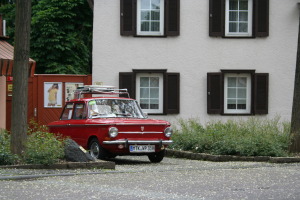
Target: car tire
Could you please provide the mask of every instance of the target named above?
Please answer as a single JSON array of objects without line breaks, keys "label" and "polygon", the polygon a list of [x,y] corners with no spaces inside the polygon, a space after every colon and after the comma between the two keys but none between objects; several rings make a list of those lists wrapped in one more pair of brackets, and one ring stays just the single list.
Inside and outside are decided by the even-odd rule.
[{"label": "car tire", "polygon": [[107,158],[108,157],[108,153],[107,152],[100,144],[98,140],[99,139],[93,138],[89,143],[88,147],[90,155],[94,158],[98,159],[102,159],[103,160]]},{"label": "car tire", "polygon": [[154,163],[158,163],[162,161],[165,155],[165,150],[162,150],[162,151],[152,154],[148,155],[148,157],[150,161],[150,162]]}]

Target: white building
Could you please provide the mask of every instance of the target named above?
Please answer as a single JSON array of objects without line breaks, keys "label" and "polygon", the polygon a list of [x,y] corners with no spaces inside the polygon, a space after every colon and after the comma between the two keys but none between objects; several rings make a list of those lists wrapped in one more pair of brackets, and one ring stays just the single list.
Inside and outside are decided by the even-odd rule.
[{"label": "white building", "polygon": [[279,114],[282,119],[289,120],[291,116],[296,60],[299,17],[298,0],[128,0],[96,0],[94,4],[93,81],[101,82],[105,85],[114,85],[129,89],[131,96],[139,101],[144,111],[149,113],[150,117],[169,120],[173,122],[179,118],[198,118],[203,122],[214,120],[239,119],[254,116],[272,118]]}]

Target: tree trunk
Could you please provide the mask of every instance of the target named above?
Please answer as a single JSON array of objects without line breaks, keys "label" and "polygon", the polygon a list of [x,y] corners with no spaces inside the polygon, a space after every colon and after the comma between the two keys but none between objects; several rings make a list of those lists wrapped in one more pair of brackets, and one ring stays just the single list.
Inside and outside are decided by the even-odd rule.
[{"label": "tree trunk", "polygon": [[91,8],[92,12],[94,9],[94,0],[87,0],[88,3],[90,8]]},{"label": "tree trunk", "polygon": [[24,146],[27,136],[27,125],[28,90],[29,62],[30,40],[30,34],[31,12],[31,0],[16,0],[16,9],[15,32],[14,57],[13,76],[13,85],[12,108],[11,133],[11,149],[12,153],[16,154],[21,155],[24,150]]},{"label": "tree trunk", "polygon": [[297,55],[296,66],[295,75],[294,90],[293,105],[292,109],[291,128],[291,144],[289,148],[289,151],[294,153],[298,152],[299,154],[300,150],[300,16],[299,18],[299,25],[298,40]]}]

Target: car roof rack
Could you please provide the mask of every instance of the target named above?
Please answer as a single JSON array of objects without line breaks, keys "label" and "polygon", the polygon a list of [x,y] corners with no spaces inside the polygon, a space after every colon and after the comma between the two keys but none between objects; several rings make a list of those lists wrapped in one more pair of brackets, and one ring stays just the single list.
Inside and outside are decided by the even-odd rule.
[{"label": "car roof rack", "polygon": [[80,99],[82,94],[92,94],[109,95],[117,95],[124,94],[128,96],[129,99],[130,97],[130,96],[127,89],[117,89],[113,86],[108,86],[90,85],[86,85],[79,87],[75,90],[74,95],[74,97]]}]

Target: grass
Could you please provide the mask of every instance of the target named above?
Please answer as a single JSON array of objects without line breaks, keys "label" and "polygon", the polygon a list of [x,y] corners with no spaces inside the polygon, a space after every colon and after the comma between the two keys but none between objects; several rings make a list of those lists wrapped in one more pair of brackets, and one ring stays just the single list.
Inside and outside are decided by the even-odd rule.
[{"label": "grass", "polygon": [[252,117],[245,121],[236,121],[230,120],[226,122],[221,122],[219,121],[208,123],[205,126],[199,123],[196,119],[184,120],[179,120],[179,128],[175,130],[172,138],[175,142],[170,147],[171,149],[213,154],[218,155],[230,155],[253,156],[271,156],[275,157],[288,156],[288,147],[290,143],[290,123],[286,122],[281,122],[279,117],[270,120],[266,119],[264,120]]}]

